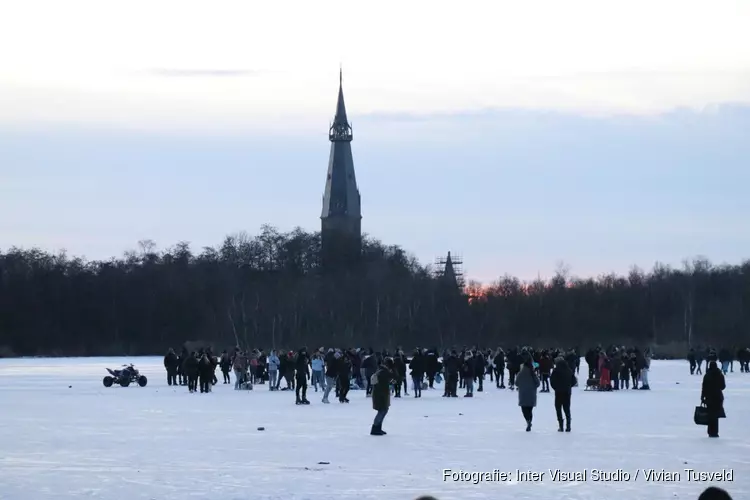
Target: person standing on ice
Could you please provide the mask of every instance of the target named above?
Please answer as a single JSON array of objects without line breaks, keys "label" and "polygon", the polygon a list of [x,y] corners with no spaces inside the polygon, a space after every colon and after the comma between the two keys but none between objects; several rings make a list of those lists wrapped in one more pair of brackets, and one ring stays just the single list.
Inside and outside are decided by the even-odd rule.
[{"label": "person standing on ice", "polygon": [[550,377],[550,385],[555,394],[554,405],[559,426],[558,431],[563,433],[563,412],[564,412],[566,423],[565,432],[571,432],[571,409],[570,411],[572,389],[577,383],[576,378],[569,365],[563,357],[558,357],[555,361],[555,367]]},{"label": "person standing on ice", "polygon": [[329,402],[328,397],[332,389],[336,388],[337,368],[337,359],[335,354],[333,348],[329,348],[324,358],[326,383],[325,389],[322,401],[323,403],[328,404]]},{"label": "person standing on ice", "polygon": [[186,386],[188,382],[186,373],[184,368],[185,362],[190,356],[190,354],[187,349],[187,348],[183,346],[180,356],[178,358],[178,371],[179,385]]},{"label": "person standing on ice", "polygon": [[494,367],[496,380],[496,387],[500,389],[504,389],[505,387],[504,381],[505,377],[505,368],[506,364],[505,357],[505,353],[502,348],[498,347],[493,360]]},{"label": "person standing on ice", "polygon": [[704,360],[705,356],[705,353],[701,348],[697,349],[695,353],[696,367],[695,373],[698,374],[702,375],[703,374],[702,369],[702,364]]},{"label": "person standing on ice", "polygon": [[201,357],[198,364],[200,392],[203,393],[209,393],[212,384],[212,380],[215,375],[215,367],[209,357],[205,352]]},{"label": "person standing on ice", "polygon": [[527,424],[526,431],[531,431],[533,416],[533,409],[536,405],[537,401],[537,390],[540,385],[540,381],[533,369],[531,357],[527,355],[518,374],[515,378],[515,383],[518,394],[518,401]]},{"label": "person standing on ice", "polygon": [[307,382],[310,378],[309,360],[306,347],[302,347],[298,352],[293,360],[296,373],[296,388],[295,392],[297,405],[308,405],[311,403],[306,399],[306,394],[308,385]]},{"label": "person standing on ice", "polygon": [[167,380],[169,386],[177,385],[177,373],[179,364],[179,360],[176,354],[175,355],[174,349],[170,348],[165,356],[164,361],[164,366],[167,372]]},{"label": "person standing on ice", "polygon": [[269,380],[269,390],[272,391],[277,390],[279,369],[280,365],[280,360],[275,349],[271,351],[267,359],[267,365]]},{"label": "person standing on ice", "polygon": [[649,349],[646,349],[643,356],[643,362],[641,370],[641,390],[650,390],[649,381],[649,374],[651,358],[651,353]]},{"label": "person standing on ice", "polygon": [[705,405],[708,412],[709,420],[707,428],[708,436],[712,438],[719,438],[719,418],[725,418],[725,412],[723,406],[723,390],[726,388],[724,375],[715,361],[711,361],[707,369],[702,382],[701,402]]},{"label": "person standing on ice", "polygon": [[444,393],[442,397],[458,397],[457,394],[459,374],[462,362],[454,348],[448,355],[447,350],[445,355],[443,358],[443,362],[445,373]]},{"label": "person standing on ice", "polygon": [[477,392],[483,392],[483,388],[484,378],[487,366],[487,362],[483,353],[480,349],[475,348],[473,351],[473,359],[475,378],[475,382],[478,382]]},{"label": "person standing on ice", "polygon": [[549,381],[550,377],[550,373],[554,366],[554,362],[550,355],[548,351],[544,350],[543,351],[538,363],[539,364],[538,371],[541,378],[541,382],[542,386],[541,392],[550,392],[550,385]]},{"label": "person standing on ice", "polygon": [[422,383],[425,373],[425,358],[418,348],[414,350],[412,358],[409,362],[409,367],[411,370],[411,377],[413,385],[414,397],[417,398],[421,397],[422,387]]},{"label": "person standing on ice", "polygon": [[229,374],[231,369],[231,359],[229,355],[225,349],[221,354],[220,361],[219,359],[219,364],[223,377],[223,384],[228,384],[232,381]]},{"label": "person standing on ice", "polygon": [[474,359],[471,351],[466,351],[463,355],[463,359],[460,370],[461,378],[466,389],[465,397],[473,397],[475,372],[475,359]]},{"label": "person standing on ice", "polygon": [[191,394],[197,391],[197,384],[199,373],[199,364],[197,356],[194,350],[193,352],[189,354],[184,363],[184,369],[187,380],[188,387]]},{"label": "person standing on ice", "polygon": [[730,368],[730,364],[732,363],[732,356],[730,350],[726,348],[723,348],[719,350],[718,359],[721,364],[721,370],[725,375],[729,372]]},{"label": "person standing on ice", "polygon": [[235,376],[235,390],[241,389],[242,385],[246,380],[247,364],[247,358],[244,352],[237,350],[232,363]]},{"label": "person standing on ice", "polygon": [[390,385],[396,376],[393,371],[394,361],[392,358],[386,358],[380,368],[371,376],[372,396],[373,409],[377,411],[376,415],[374,419],[370,434],[379,436],[386,435],[386,432],[382,430],[382,426],[384,419],[388,412],[390,405]]},{"label": "person standing on ice", "polygon": [[320,385],[321,390],[325,390],[325,382],[323,370],[324,370],[324,364],[322,354],[318,352],[314,353],[311,361],[312,371],[312,378],[311,382],[316,392],[318,392],[318,385]]},{"label": "person standing on ice", "polygon": [[347,354],[338,352],[337,351],[336,356],[338,383],[338,395],[340,403],[350,403],[347,397],[350,387],[352,365]]},{"label": "person standing on ice", "polygon": [[372,387],[370,381],[373,374],[377,371],[378,367],[377,362],[372,349],[370,349],[363,359],[362,364],[362,368],[364,372],[365,378],[365,397],[371,397]]}]

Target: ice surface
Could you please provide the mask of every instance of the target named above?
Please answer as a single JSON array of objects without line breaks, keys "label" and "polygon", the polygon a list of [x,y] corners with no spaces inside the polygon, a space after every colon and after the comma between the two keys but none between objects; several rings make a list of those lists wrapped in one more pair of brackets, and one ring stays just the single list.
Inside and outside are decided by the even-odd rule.
[{"label": "ice surface", "polygon": [[[687,481],[683,468],[705,472],[732,468],[733,482],[713,483],[728,490],[737,499],[750,498],[750,375],[735,372],[727,376],[726,407],[728,418],[721,421],[720,440],[707,439],[705,429],[692,424],[693,407],[699,402],[701,376],[689,376],[687,362],[654,361],[650,375],[651,391],[585,392],[579,387],[573,394],[573,433],[557,433],[552,394],[539,394],[533,431],[528,434],[514,392],[495,389],[488,379],[484,391],[471,399],[443,399],[441,390],[425,391],[423,399],[395,399],[383,426],[389,435],[378,437],[368,435],[374,412],[363,391],[352,391],[349,404],[320,404],[320,393],[310,392],[311,406],[295,406],[292,392],[268,392],[265,385],[250,391],[234,391],[231,385],[217,385],[211,395],[189,394],[185,387],[168,388],[161,358],[91,358],[87,359],[0,359],[0,498],[4,500],[80,499],[132,500],[237,499],[412,499],[421,494],[434,494],[439,500],[476,498],[553,499],[695,499],[709,483]],[[469,471],[562,470],[575,472],[594,469],[629,472],[632,480],[619,482],[552,482],[547,474],[542,482],[464,482],[442,481],[444,469]],[[105,366],[114,368],[131,361],[150,379],[147,387],[102,387]],[[647,482],[639,468],[683,472],[680,482]]]}]

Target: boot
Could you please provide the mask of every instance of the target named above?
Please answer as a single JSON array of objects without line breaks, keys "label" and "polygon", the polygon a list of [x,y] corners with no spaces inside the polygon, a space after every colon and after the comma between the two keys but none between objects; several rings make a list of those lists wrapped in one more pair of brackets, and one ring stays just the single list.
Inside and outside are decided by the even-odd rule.
[{"label": "boot", "polygon": [[530,420],[525,421],[527,422],[526,432],[530,432],[531,431],[532,423]]},{"label": "boot", "polygon": [[569,419],[567,419],[566,424],[565,432],[571,432],[571,420]]},{"label": "boot", "polygon": [[382,424],[380,425],[374,425],[374,423],[371,429],[370,435],[376,435],[378,436],[387,434],[382,430]]},{"label": "boot", "polygon": [[558,432],[563,432],[563,422],[562,420],[558,420],[559,428],[558,427]]}]

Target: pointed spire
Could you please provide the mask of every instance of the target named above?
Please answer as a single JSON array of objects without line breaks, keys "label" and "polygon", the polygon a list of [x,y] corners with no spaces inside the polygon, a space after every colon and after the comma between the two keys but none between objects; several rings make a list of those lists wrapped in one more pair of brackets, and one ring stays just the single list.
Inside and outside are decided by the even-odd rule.
[{"label": "pointed spire", "polygon": [[444,276],[452,282],[457,280],[456,273],[453,264],[450,251],[448,252],[445,264]]},{"label": "pointed spire", "polygon": [[340,83],[335,117],[329,131],[329,139],[332,141],[352,141],[352,136],[351,125],[349,124],[346,112],[343,90],[343,70],[340,65]]}]

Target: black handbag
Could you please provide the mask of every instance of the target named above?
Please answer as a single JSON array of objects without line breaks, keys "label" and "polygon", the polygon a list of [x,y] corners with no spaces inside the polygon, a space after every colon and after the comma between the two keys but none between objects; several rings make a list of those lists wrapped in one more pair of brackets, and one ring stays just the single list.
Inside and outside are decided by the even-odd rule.
[{"label": "black handbag", "polygon": [[709,421],[709,414],[708,409],[705,405],[695,406],[694,417],[694,423],[697,425],[708,425]]}]

